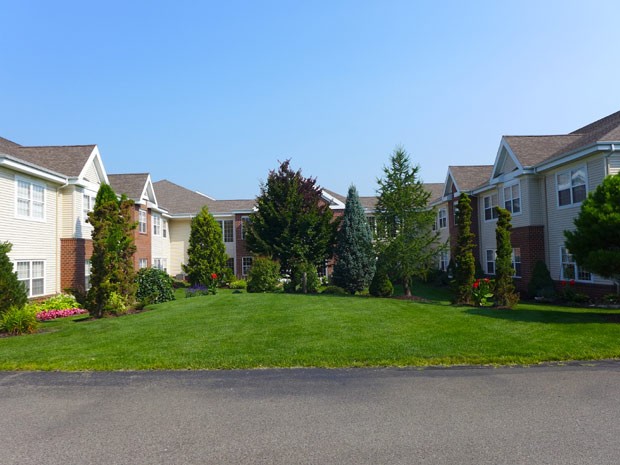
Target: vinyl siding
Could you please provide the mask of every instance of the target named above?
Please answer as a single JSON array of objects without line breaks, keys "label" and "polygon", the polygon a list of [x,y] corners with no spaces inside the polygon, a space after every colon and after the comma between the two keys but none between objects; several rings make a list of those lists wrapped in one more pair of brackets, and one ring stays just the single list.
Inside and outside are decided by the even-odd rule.
[{"label": "vinyl siding", "polygon": [[174,276],[183,272],[181,265],[187,263],[187,252],[191,228],[191,219],[173,219],[169,221],[170,250],[169,273]]},{"label": "vinyl siding", "polygon": [[22,179],[36,183],[45,187],[45,221],[36,221],[16,217],[15,211],[16,197],[15,173],[0,167],[0,214],[3,219],[0,223],[0,242],[9,241],[13,246],[9,256],[12,261],[21,260],[45,260],[45,295],[59,293],[59,284],[56,271],[58,267],[57,256],[59,241],[57,234],[57,190],[56,186],[35,178],[20,174],[16,175]]},{"label": "vinyl siding", "polygon": [[[164,238],[162,234],[156,236],[151,234],[151,255],[153,259],[158,258],[165,258],[168,264],[167,266],[169,274],[177,274],[181,271],[172,272],[172,268],[171,247],[171,242],[170,221],[168,221],[168,237]],[[163,231],[164,217],[161,220],[162,231]],[[189,240],[189,233],[187,237]]]},{"label": "vinyl siding", "polygon": [[94,163],[91,161],[87,166],[84,172],[84,179],[91,182],[98,184],[102,181],[101,180],[99,176],[95,167]]},{"label": "vinyl siding", "polygon": [[610,157],[609,156],[608,169],[608,174],[613,175],[620,173],[620,155],[616,154]]},{"label": "vinyl siding", "polygon": [[[487,221],[484,220],[484,197],[497,192],[496,188],[490,190],[478,193],[479,223],[479,236],[480,242],[479,255],[478,259],[485,269],[486,258],[485,254],[487,249],[496,249],[496,244],[495,231],[497,223],[497,220]],[[500,199],[503,199],[503,195]]]}]

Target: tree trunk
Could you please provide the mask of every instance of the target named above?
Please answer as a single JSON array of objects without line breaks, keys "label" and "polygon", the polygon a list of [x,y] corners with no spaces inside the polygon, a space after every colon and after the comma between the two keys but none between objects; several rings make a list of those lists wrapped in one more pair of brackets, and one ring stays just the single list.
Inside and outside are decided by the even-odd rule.
[{"label": "tree trunk", "polygon": [[408,279],[404,279],[403,281],[403,285],[404,295],[407,297],[411,297],[412,295],[410,287],[410,280]]}]

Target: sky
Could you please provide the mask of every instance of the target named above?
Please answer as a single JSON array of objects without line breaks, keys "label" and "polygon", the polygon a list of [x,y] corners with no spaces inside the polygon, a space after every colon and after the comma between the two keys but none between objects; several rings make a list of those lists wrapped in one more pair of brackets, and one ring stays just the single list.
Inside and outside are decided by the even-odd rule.
[{"label": "sky", "polygon": [[107,173],[150,173],[153,181],[165,179],[219,199],[249,199],[258,196],[261,182],[286,159],[321,186],[345,194],[352,183],[362,195],[376,195],[377,181],[395,148],[405,147],[424,182],[444,182],[449,165],[493,164],[502,135],[565,134],[620,109],[620,39],[617,32],[620,4],[617,0],[391,1],[342,0],[236,1],[58,1],[0,0],[0,136],[23,145],[67,145],[98,144]]}]

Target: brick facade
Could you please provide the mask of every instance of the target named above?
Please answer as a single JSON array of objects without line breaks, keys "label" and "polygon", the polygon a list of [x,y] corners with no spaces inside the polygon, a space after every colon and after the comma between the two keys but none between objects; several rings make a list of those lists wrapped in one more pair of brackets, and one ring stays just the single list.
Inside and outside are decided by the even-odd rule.
[{"label": "brick facade", "polygon": [[61,266],[60,270],[61,278],[61,288],[63,291],[67,289],[75,289],[82,292],[85,290],[85,262],[92,256],[93,248],[92,240],[88,239],[66,238],[61,240]]},{"label": "brick facade", "polygon": [[247,242],[242,237],[242,227],[243,217],[247,217],[250,215],[246,213],[247,214],[235,214],[234,224],[236,241],[235,248],[235,273],[238,278],[242,278],[242,258],[252,255],[247,246]]},{"label": "brick facade", "polygon": [[544,230],[544,226],[527,226],[525,227],[513,228],[511,232],[511,243],[513,248],[519,248],[521,255],[521,277],[514,280],[515,286],[524,297],[527,293],[527,288],[532,276],[533,270],[537,261],[545,261]]}]

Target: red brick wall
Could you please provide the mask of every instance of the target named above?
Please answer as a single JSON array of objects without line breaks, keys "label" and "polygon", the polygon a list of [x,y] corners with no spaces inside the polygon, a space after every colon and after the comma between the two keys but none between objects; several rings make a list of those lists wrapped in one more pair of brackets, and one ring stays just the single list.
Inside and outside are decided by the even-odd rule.
[{"label": "red brick wall", "polygon": [[85,282],[85,261],[91,258],[93,249],[92,240],[88,239],[65,238],[67,239],[61,239],[61,262],[60,266],[61,282],[61,289],[75,289],[83,291]]},{"label": "red brick wall", "polygon": [[[147,212],[147,224],[146,233],[139,233],[139,225],[134,231],[134,237],[136,248],[136,252],[134,255],[134,269],[139,270],[139,259],[147,259],[147,265],[152,266],[151,245],[152,217],[150,209]],[[138,223],[140,206],[135,204],[132,219]]]},{"label": "red brick wall", "polygon": [[236,250],[235,263],[235,273],[238,278],[242,278],[242,257],[251,256],[246,241],[241,239],[242,217],[250,215],[248,214],[235,214],[234,225],[236,242],[235,246]]},{"label": "red brick wall", "polygon": [[511,243],[514,248],[520,248],[521,254],[521,277],[514,280],[517,289],[524,297],[527,291],[527,287],[532,277],[532,272],[537,261],[545,261],[544,230],[544,226],[528,226],[526,227],[513,228],[511,234]]}]

